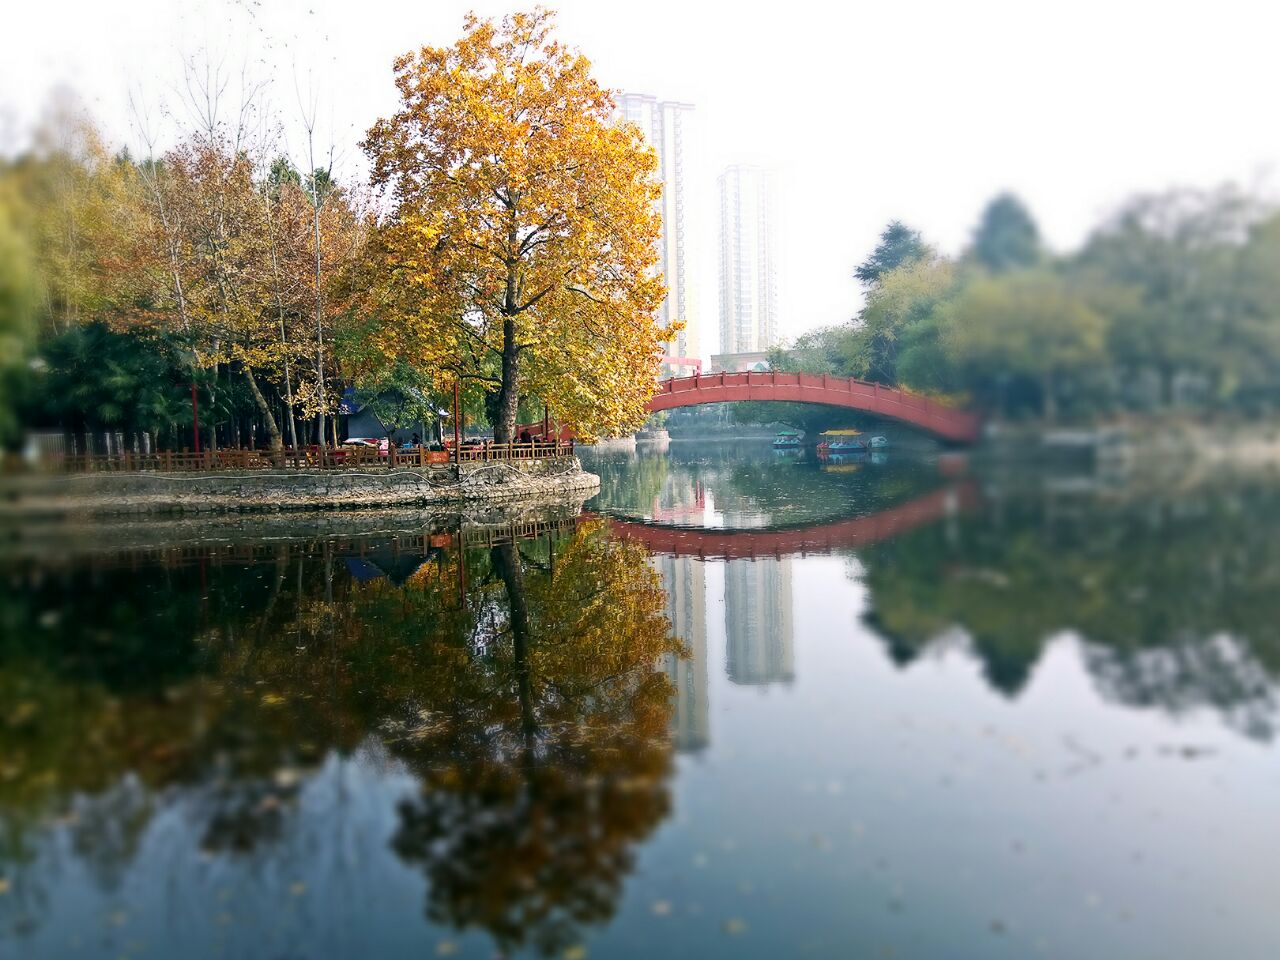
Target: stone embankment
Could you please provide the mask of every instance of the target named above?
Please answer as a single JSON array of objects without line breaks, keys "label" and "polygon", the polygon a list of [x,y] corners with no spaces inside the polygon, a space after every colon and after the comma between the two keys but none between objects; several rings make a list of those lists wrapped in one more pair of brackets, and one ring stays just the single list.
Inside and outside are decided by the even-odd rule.
[{"label": "stone embankment", "polygon": [[263,513],[206,513],[90,516],[65,514],[24,517],[20,522],[0,523],[0,561],[10,562],[46,558],[147,556],[159,557],[173,551],[197,551],[198,556],[222,551],[229,557],[247,549],[253,551],[317,542],[402,541],[445,534],[453,542],[461,531],[469,541],[488,533],[510,536],[511,532],[560,529],[575,523],[589,494],[584,492],[516,500],[338,510],[294,510]]},{"label": "stone embankment", "polygon": [[259,513],[285,511],[344,510],[417,506],[439,506],[548,499],[596,492],[600,478],[583,470],[576,456],[536,460],[479,462],[421,468],[377,468],[330,471],[223,471],[205,474],[145,473],[35,474],[5,478],[0,484],[0,516],[53,515],[71,513],[94,515]]}]

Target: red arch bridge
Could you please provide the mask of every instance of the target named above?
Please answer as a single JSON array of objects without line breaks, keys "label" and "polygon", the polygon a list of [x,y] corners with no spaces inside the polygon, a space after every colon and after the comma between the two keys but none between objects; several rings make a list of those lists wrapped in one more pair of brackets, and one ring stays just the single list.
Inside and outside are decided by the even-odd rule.
[{"label": "red arch bridge", "polygon": [[641,543],[653,553],[701,558],[749,559],[801,554],[825,554],[840,549],[863,547],[900,536],[912,530],[975,507],[981,500],[976,483],[968,480],[958,484],[941,488],[897,506],[889,507],[872,514],[801,528],[768,530],[680,527],[608,516],[603,517],[614,536]]},{"label": "red arch bridge", "polygon": [[647,408],[651,412],[702,404],[741,401],[779,401],[807,403],[858,410],[901,421],[944,439],[960,443],[971,443],[978,438],[982,420],[976,413],[946,406],[919,394],[862,380],[834,376],[769,371],[761,372],[723,373],[674,378],[661,381]]},{"label": "red arch bridge", "polygon": [[[975,412],[947,406],[920,394],[863,380],[835,376],[767,371],[754,372],[722,373],[673,378],[660,381],[646,408],[649,413],[694,405],[744,401],[775,401],[807,403],[861,411],[903,422],[947,441],[964,444],[976,442],[981,429],[981,417]],[[538,438],[544,435],[544,424],[539,423],[520,426]],[[572,427],[562,426],[560,432],[561,440],[573,436]]]}]

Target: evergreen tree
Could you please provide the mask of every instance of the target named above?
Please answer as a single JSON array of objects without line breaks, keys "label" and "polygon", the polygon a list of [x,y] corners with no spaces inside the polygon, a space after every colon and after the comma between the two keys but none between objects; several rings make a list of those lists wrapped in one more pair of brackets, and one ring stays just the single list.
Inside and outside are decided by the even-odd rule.
[{"label": "evergreen tree", "polygon": [[1034,266],[1042,258],[1038,228],[1024,204],[1012,193],[1002,193],[993,199],[985,209],[971,247],[971,256],[993,272],[1004,272],[1009,270]]},{"label": "evergreen tree", "polygon": [[869,258],[854,270],[854,277],[867,286],[875,286],[883,275],[903,265],[919,260],[929,253],[929,248],[924,244],[918,231],[913,230],[898,220],[890,222],[882,232],[877,246]]}]

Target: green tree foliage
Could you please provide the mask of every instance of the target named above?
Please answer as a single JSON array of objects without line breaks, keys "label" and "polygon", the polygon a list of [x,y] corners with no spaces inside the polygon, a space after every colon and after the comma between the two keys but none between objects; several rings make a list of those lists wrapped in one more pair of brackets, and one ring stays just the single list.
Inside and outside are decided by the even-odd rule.
[{"label": "green tree foliage", "polygon": [[1103,361],[1107,321],[1059,276],[1044,272],[1026,272],[1003,278],[983,278],[971,282],[947,309],[941,340],[953,362],[974,386],[989,390],[1013,376],[1032,379],[1040,388],[1040,410],[1049,421],[1056,418],[1060,393],[1070,380]]},{"label": "green tree foliage", "polygon": [[[72,434],[109,430],[130,433],[145,431],[178,443],[175,431],[192,423],[190,396],[191,374],[178,342],[157,334],[116,332],[98,322],[73,327],[45,341],[31,375],[25,412],[28,423],[59,427]],[[208,402],[208,389],[201,391]]]},{"label": "green tree foliage", "polygon": [[1038,263],[1042,256],[1039,231],[1028,210],[1017,197],[1009,193],[1003,193],[992,200],[985,209],[974,237],[970,253],[976,262],[992,272],[1001,272],[1032,267]]},{"label": "green tree foliage", "polygon": [[853,350],[854,330],[845,326],[820,327],[801,335],[787,347],[777,347],[770,351],[769,364],[772,369],[816,374],[847,375]]},{"label": "green tree foliage", "polygon": [[917,252],[893,269],[885,269],[909,232],[896,223],[865,267],[869,288],[864,305],[850,324],[811,332],[771,355],[774,368],[860,377],[977,404],[999,415],[1081,419],[1123,411],[1217,411],[1261,415],[1280,409],[1280,216],[1235,191],[1181,192],[1136,197],[1095,232],[1077,255],[1054,258],[1042,249],[1034,222],[1018,199],[1005,193],[988,204],[967,256],[957,263],[934,255],[915,237],[908,246]]},{"label": "green tree foliage", "polygon": [[919,233],[897,220],[890,222],[882,232],[875,250],[868,258],[855,269],[853,276],[867,286],[872,286],[878,282],[883,274],[928,255],[929,249],[923,242]]},{"label": "green tree foliage", "polygon": [[948,261],[926,256],[916,258],[882,275],[879,282],[869,293],[848,342],[848,368],[850,375],[886,384],[898,384],[900,379],[897,367],[903,339],[907,332],[931,316],[934,311],[954,290],[956,279],[954,266]]},{"label": "green tree foliage", "polygon": [[1092,271],[1101,282],[1130,291],[1133,304],[1113,327],[1108,354],[1126,386],[1125,406],[1227,408],[1274,406],[1277,400],[1274,373],[1280,356],[1275,258],[1278,251],[1276,216],[1259,210],[1254,202],[1231,190],[1208,193],[1182,191],[1136,197],[1093,235],[1071,265],[1074,269]]}]

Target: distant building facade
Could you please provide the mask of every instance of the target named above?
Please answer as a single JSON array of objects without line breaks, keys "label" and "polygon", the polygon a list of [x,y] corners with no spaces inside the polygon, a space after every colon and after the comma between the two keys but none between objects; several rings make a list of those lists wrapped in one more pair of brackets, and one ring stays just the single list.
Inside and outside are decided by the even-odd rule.
[{"label": "distant building facade", "polygon": [[742,353],[718,354],[712,354],[709,370],[710,373],[729,372],[765,371],[770,369],[768,358],[768,352],[764,351]]},{"label": "distant building facade", "polygon": [[720,354],[764,353],[779,343],[778,315],[777,256],[778,199],[775,174],[766,168],[736,164],[726,169],[719,177],[720,221]]},{"label": "distant building facade", "polygon": [[666,280],[667,293],[658,317],[664,325],[681,320],[686,325],[666,347],[662,368],[662,376],[682,376],[701,371],[701,349],[694,297],[692,258],[693,248],[688,235],[687,204],[689,195],[687,167],[691,152],[690,128],[693,121],[694,106],[687,103],[660,100],[647,94],[623,93],[616,98],[619,118],[638,126],[658,153],[659,173],[663,186],[660,205],[663,222],[659,250],[659,266]]}]

